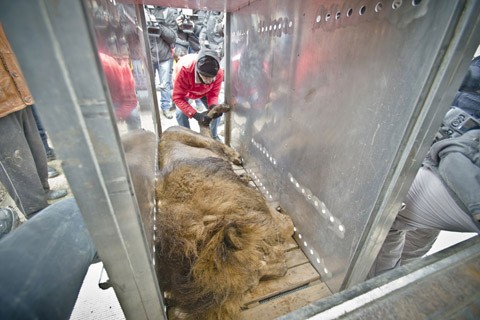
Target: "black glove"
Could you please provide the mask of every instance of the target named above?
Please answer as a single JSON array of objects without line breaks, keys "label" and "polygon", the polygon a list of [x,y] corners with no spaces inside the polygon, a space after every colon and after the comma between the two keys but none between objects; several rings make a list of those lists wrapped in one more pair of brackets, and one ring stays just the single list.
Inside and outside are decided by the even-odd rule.
[{"label": "black glove", "polygon": [[203,113],[198,112],[193,115],[193,118],[197,120],[199,123],[199,125],[205,126],[209,126],[209,125],[212,120],[213,119],[207,116],[208,111],[201,112]]}]

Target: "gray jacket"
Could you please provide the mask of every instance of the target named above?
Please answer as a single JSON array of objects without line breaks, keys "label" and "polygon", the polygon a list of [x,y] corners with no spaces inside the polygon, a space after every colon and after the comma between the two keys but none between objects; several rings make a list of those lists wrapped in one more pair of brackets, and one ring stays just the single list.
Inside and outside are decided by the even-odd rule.
[{"label": "gray jacket", "polygon": [[431,147],[429,153],[423,163],[424,166],[428,167],[434,172],[438,174],[459,206],[472,216],[473,220],[478,224],[480,221],[480,129],[467,131],[459,137],[446,139],[434,143]]},{"label": "gray jacket", "polygon": [[171,59],[173,56],[172,48],[174,47],[176,36],[175,26],[174,13],[171,8],[157,8],[154,14],[159,22],[157,26],[159,29],[158,35],[149,35],[149,39],[151,55],[152,62],[155,63],[162,62]]}]

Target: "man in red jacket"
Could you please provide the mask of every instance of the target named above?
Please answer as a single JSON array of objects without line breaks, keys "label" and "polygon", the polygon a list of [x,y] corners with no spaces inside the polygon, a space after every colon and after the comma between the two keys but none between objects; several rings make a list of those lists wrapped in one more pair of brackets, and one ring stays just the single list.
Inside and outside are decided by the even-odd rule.
[{"label": "man in red jacket", "polygon": [[197,54],[188,54],[179,59],[174,68],[173,75],[173,101],[177,107],[176,112],[176,118],[179,125],[185,127],[190,128],[189,119],[193,118],[199,122],[199,125],[206,126],[210,126],[212,138],[220,140],[217,134],[218,119],[213,120],[206,115],[208,111],[201,113],[189,104],[188,99],[201,99],[208,110],[217,105],[223,77],[223,71],[220,67],[219,58],[216,52],[210,49],[203,49]]}]

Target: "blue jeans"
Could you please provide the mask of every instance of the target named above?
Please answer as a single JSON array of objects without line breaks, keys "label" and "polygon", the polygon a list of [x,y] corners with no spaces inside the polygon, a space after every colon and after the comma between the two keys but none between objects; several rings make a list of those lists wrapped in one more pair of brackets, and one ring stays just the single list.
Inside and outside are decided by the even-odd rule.
[{"label": "blue jeans", "polygon": [[172,83],[173,61],[173,57],[171,59],[157,63],[153,63],[154,72],[157,71],[159,76],[159,85],[161,96],[160,102],[162,111],[168,111],[172,104]]},{"label": "blue jeans", "polygon": [[52,150],[48,143],[48,137],[41,121],[36,111],[36,109],[35,105],[32,105],[32,111],[38,130],[47,155],[52,152]]},{"label": "blue jeans", "polygon": [[[175,117],[176,115],[177,122],[179,125],[190,129],[190,126],[188,117],[177,107],[176,108],[176,112]],[[220,120],[220,116],[219,118],[213,119],[210,124],[210,130],[212,138],[219,140],[218,134],[217,131],[218,124]]]},{"label": "blue jeans", "polygon": [[32,218],[0,240],[0,319],[69,319],[85,276],[89,267],[96,255],[96,250],[74,198],[69,198],[57,202],[45,208]]}]

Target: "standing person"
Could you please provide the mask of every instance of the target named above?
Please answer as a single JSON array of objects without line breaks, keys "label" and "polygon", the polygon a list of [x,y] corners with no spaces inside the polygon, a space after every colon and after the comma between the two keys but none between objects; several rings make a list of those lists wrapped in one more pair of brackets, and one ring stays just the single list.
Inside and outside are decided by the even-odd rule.
[{"label": "standing person", "polygon": [[141,119],[138,110],[138,100],[136,95],[134,79],[130,66],[128,58],[124,56],[117,57],[117,58],[105,53],[99,51],[99,56],[109,89],[114,107],[116,118],[121,121],[125,121],[127,125],[128,130],[133,130],[141,128]]},{"label": "standing person", "polygon": [[[205,115],[208,111],[201,113],[191,106],[188,101],[190,99],[197,99],[201,98],[207,108],[210,109],[218,104],[219,95],[223,78],[223,71],[220,67],[220,62],[217,53],[213,50],[202,50],[197,54],[189,54],[184,56],[176,63],[173,74],[173,100],[177,108],[176,113],[176,118],[179,125],[185,127],[190,128],[189,121],[192,117],[198,121],[200,125],[209,126],[212,119]],[[210,127],[212,138],[220,140],[217,134],[216,120]]]},{"label": "standing person", "polygon": [[66,196],[67,190],[51,190],[48,181],[47,156],[32,112],[33,98],[28,88],[22,72],[1,24],[0,25],[0,57],[2,62],[0,68],[0,127],[0,180],[16,203],[18,207],[28,218],[37,212],[48,206],[48,200],[54,200]]},{"label": "standing person", "polygon": [[220,59],[223,59],[224,53],[224,12],[208,11],[205,16],[204,24],[199,36],[199,41],[202,48],[207,48],[212,49],[216,51]]},{"label": "standing person", "polygon": [[[224,63],[223,59],[224,55],[224,36],[225,14],[222,12],[211,11],[207,11],[205,14],[203,26],[200,32],[199,37],[199,41],[202,48],[206,48],[211,49],[216,51],[218,55],[221,62],[221,66],[224,67]],[[224,103],[224,82],[222,85],[219,97],[220,103]],[[212,125],[216,127],[221,123],[223,117],[217,118]]]},{"label": "standing person", "polygon": [[151,55],[154,73],[157,72],[159,77],[159,87],[161,95],[161,100],[160,102],[163,115],[168,119],[172,119],[174,115],[169,111],[172,106],[172,81],[173,55],[173,49],[175,44],[176,36],[175,27],[176,29],[175,14],[174,9],[163,7],[157,7],[153,9],[152,13],[155,18],[156,22],[150,22],[154,25],[149,28],[149,39]]}]

